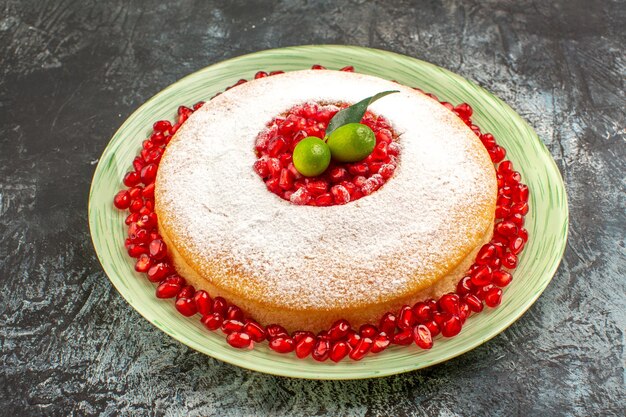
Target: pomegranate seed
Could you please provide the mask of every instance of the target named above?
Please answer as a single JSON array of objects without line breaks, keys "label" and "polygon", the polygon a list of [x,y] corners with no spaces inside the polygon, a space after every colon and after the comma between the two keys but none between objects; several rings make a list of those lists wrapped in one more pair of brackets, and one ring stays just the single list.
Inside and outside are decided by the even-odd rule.
[{"label": "pomegranate seed", "polygon": [[270,338],[271,339],[279,337],[289,337],[289,335],[285,328],[277,324],[271,324],[267,326],[266,327],[266,331],[269,339]]},{"label": "pomegranate seed", "polygon": [[516,203],[525,203],[528,201],[529,195],[529,189],[527,185],[523,184],[518,184],[513,190],[512,196],[512,200]]},{"label": "pomegranate seed", "polygon": [[155,183],[150,183],[143,188],[142,192],[142,196],[143,198],[152,200],[154,197]]},{"label": "pomegranate seed", "polygon": [[418,325],[413,328],[412,334],[414,342],[421,348],[424,349],[428,349],[432,348],[433,344],[431,333],[427,326],[423,325]]},{"label": "pomegranate seed", "polygon": [[148,279],[152,282],[159,282],[174,272],[174,270],[169,263],[165,262],[159,262],[159,263],[151,265],[147,272]]},{"label": "pomegranate seed", "polygon": [[365,324],[361,326],[360,325],[359,334],[362,337],[368,337],[372,339],[376,337],[378,335],[378,331],[375,326],[374,326],[370,324]]},{"label": "pomegranate seed", "polygon": [[382,318],[378,327],[379,327],[380,331],[385,333],[389,335],[394,335],[397,325],[397,320],[396,316],[388,312]]},{"label": "pomegranate seed", "polygon": [[482,286],[486,285],[490,283],[492,278],[492,272],[490,267],[486,265],[481,265],[475,270],[470,274],[471,283],[475,286]]},{"label": "pomegranate seed", "polygon": [[135,270],[138,272],[147,272],[151,266],[152,262],[150,258],[147,254],[141,254],[135,264]]},{"label": "pomegranate seed", "polygon": [[138,213],[130,213],[125,220],[125,224],[127,225],[131,225],[130,224],[138,221],[141,215]]},{"label": "pomegranate seed", "polygon": [[337,321],[332,325],[328,331],[328,335],[331,341],[335,341],[344,339],[347,335],[350,330],[350,325],[347,320],[342,319]]},{"label": "pomegranate seed", "polygon": [[199,290],[194,294],[193,299],[196,305],[198,311],[203,317],[212,313],[212,301],[208,293],[203,290]]},{"label": "pomegranate seed", "polygon": [[142,168],[140,173],[141,181],[145,184],[149,184],[153,182],[155,180],[157,172],[157,165],[153,163],[151,163]]},{"label": "pomegranate seed", "polygon": [[523,216],[527,214],[529,210],[529,206],[527,202],[523,202],[525,203],[519,203],[512,205],[510,209],[510,213],[516,214],[520,214]]},{"label": "pomegranate seed", "polygon": [[232,346],[236,348],[245,348],[250,347],[252,341],[249,335],[245,333],[239,332],[233,332],[227,336],[227,342]]},{"label": "pomegranate seed", "polygon": [[525,244],[525,243],[524,239],[518,236],[518,237],[514,238],[509,241],[508,247],[511,252],[516,255],[517,255],[522,251]]},{"label": "pomegranate seed", "polygon": [[268,76],[268,73],[264,71],[258,71],[255,75],[254,77],[255,79],[264,78]]},{"label": "pomegranate seed", "polygon": [[472,291],[473,285],[471,281],[471,277],[469,276],[465,276],[465,277],[461,279],[457,285],[456,290],[457,294],[463,295],[468,293]]},{"label": "pomegranate seed", "polygon": [[412,332],[412,328],[406,328],[408,329],[404,329],[400,332],[395,334],[392,339],[394,344],[401,345],[408,345],[412,343],[413,341]]},{"label": "pomegranate seed", "polygon": [[502,289],[495,287],[489,290],[485,293],[484,300],[485,304],[489,307],[494,308],[501,304],[502,298],[502,293],[503,295]]},{"label": "pomegranate seed", "polygon": [[315,199],[315,205],[318,206],[328,206],[332,205],[334,200],[333,196],[329,193],[324,193],[326,194],[322,194]]},{"label": "pomegranate seed", "polygon": [[222,315],[218,313],[214,312],[210,314],[202,317],[201,322],[207,328],[212,331],[216,330],[221,327],[222,324],[224,320]]},{"label": "pomegranate seed", "polygon": [[151,241],[149,245],[149,249],[150,255],[154,260],[159,260],[164,258],[167,254],[167,247],[165,243],[160,239],[156,239]]},{"label": "pomegranate seed", "polygon": [[349,353],[349,357],[353,360],[358,361],[362,359],[369,351],[373,343],[372,339],[368,338],[362,338],[355,348]]},{"label": "pomegranate seed", "polygon": [[128,187],[133,187],[139,184],[139,183],[141,179],[139,173],[135,171],[130,171],[124,176],[123,183]]},{"label": "pomegranate seed", "polygon": [[140,211],[144,204],[143,200],[141,198],[137,198],[132,200],[129,207],[129,211],[132,213],[135,213]]},{"label": "pomegranate seed", "polygon": [[469,294],[464,297],[464,301],[466,302],[470,309],[472,311],[477,313],[482,311],[483,309],[483,302],[477,296],[472,294]]},{"label": "pomegranate seed", "polygon": [[462,103],[455,107],[454,110],[458,115],[461,119],[467,120],[468,119],[472,116],[473,112],[472,108],[466,103]]},{"label": "pomegranate seed", "polygon": [[299,343],[304,337],[308,336],[315,337],[315,336],[312,332],[308,331],[295,331],[294,333],[293,331],[292,337],[296,343]]},{"label": "pomegranate seed", "polygon": [[412,328],[415,323],[416,319],[413,310],[410,306],[404,305],[400,311],[397,326],[401,329],[405,329]]},{"label": "pomegranate seed", "polygon": [[148,249],[144,246],[137,244],[130,244],[127,249],[128,251],[129,256],[133,258],[137,258],[143,254],[148,254]]},{"label": "pomegranate seed", "polygon": [[489,243],[482,246],[477,255],[475,261],[478,264],[484,265],[489,263],[489,262],[496,254],[496,249],[494,245]]},{"label": "pomegranate seed", "polygon": [[497,145],[493,148],[493,149],[489,151],[489,153],[493,162],[497,163],[501,161],[505,158],[506,154],[506,153],[505,149]]},{"label": "pomegranate seed", "polygon": [[340,341],[333,344],[329,353],[329,357],[332,361],[336,363],[340,361],[346,357],[350,352],[351,348],[346,342]]},{"label": "pomegranate seed", "polygon": [[316,64],[312,66],[311,69],[316,70],[322,70],[326,69],[325,67],[321,65]]},{"label": "pomegranate seed", "polygon": [[354,72],[354,67],[352,66],[346,66],[342,68],[341,67],[340,71],[349,72]]},{"label": "pomegranate seed", "polygon": [[521,174],[516,171],[512,171],[507,173],[504,176],[505,183],[510,186],[516,186],[520,183],[521,179]]},{"label": "pomegranate seed", "polygon": [[373,339],[373,343],[370,349],[370,352],[374,354],[380,352],[384,350],[389,346],[391,342],[387,336],[384,332],[383,332],[379,334]]},{"label": "pomegranate seed", "polygon": [[459,303],[460,299],[458,295],[453,293],[449,293],[441,296],[438,303],[440,308],[440,311],[452,314],[457,315],[459,311]]},{"label": "pomegranate seed", "polygon": [[516,268],[518,263],[518,259],[516,255],[512,253],[507,253],[502,259],[502,265],[506,268],[510,269],[514,269]]},{"label": "pomegranate seed", "polygon": [[242,310],[238,307],[234,305],[230,305],[227,309],[225,317],[230,320],[239,320],[239,321],[243,320],[243,315],[244,317]]},{"label": "pomegranate seed", "polygon": [[461,300],[459,303],[459,313],[458,315],[462,323],[465,323],[466,320],[469,316],[471,312],[469,306],[465,301]]},{"label": "pomegranate seed", "polygon": [[292,352],[295,348],[295,343],[293,339],[289,337],[277,337],[270,340],[269,347],[273,350],[279,353],[287,353]]},{"label": "pomegranate seed", "polygon": [[115,207],[122,210],[125,209],[129,208],[130,204],[131,204],[131,200],[129,192],[126,190],[122,190],[117,193],[114,198],[114,203]]},{"label": "pomegranate seed", "polygon": [[264,179],[268,177],[270,173],[266,160],[260,159],[256,161],[255,162],[253,167],[255,171],[256,171],[258,175]]},{"label": "pomegranate seed", "polygon": [[345,204],[349,202],[351,197],[350,194],[346,188],[342,185],[336,185],[331,188],[331,192],[334,199],[335,203],[341,205],[341,204]]},{"label": "pomegranate seed", "polygon": [[427,304],[423,302],[419,302],[413,307],[416,317],[416,323],[424,323],[428,321],[432,320],[432,311],[431,307]]},{"label": "pomegranate seed", "polygon": [[129,190],[129,194],[131,198],[132,199],[136,199],[141,196],[143,189],[141,186],[136,186],[138,187],[134,187]]},{"label": "pomegranate seed", "polygon": [[233,320],[225,319],[222,324],[221,327],[222,332],[226,334],[230,334],[234,332],[240,332],[242,331],[244,327],[244,323],[238,320]]},{"label": "pomegranate seed", "polygon": [[510,221],[503,221],[495,224],[495,231],[496,233],[505,237],[510,237],[514,236],[518,234],[518,226],[514,223]]},{"label": "pomegranate seed", "polygon": [[168,132],[171,127],[171,123],[167,120],[162,120],[155,122],[153,125],[153,130],[156,132],[163,133]]},{"label": "pomegranate seed", "polygon": [[348,174],[347,170],[343,168],[337,167],[330,170],[329,175],[330,178],[333,183],[338,183],[344,180]]},{"label": "pomegranate seed", "polygon": [[[513,165],[511,161],[502,161],[498,166],[497,171],[502,174],[505,174],[509,172],[513,171]],[[492,138],[494,137],[492,136],[491,136]]]},{"label": "pomegranate seed", "polygon": [[395,170],[395,166],[392,164],[383,164],[378,172],[385,180],[391,178],[393,175]]},{"label": "pomegranate seed", "polygon": [[175,306],[178,311],[184,316],[189,317],[197,313],[197,309],[195,304],[192,299],[184,297],[176,300]]},{"label": "pomegranate seed", "polygon": [[254,321],[248,321],[244,326],[244,332],[250,336],[254,342],[260,342],[266,339],[266,333],[262,326],[258,323]]},{"label": "pomegranate seed", "polygon": [[225,299],[223,298],[218,296],[213,299],[213,303],[212,310],[215,313],[219,313],[223,318],[226,314],[226,313],[228,305]]},{"label": "pomegranate seed", "polygon": [[270,76],[282,74],[285,72],[283,71],[271,71],[269,74]]},{"label": "pomegranate seed", "polygon": [[497,270],[493,271],[492,281],[494,285],[496,285],[500,287],[506,287],[512,280],[512,275],[509,273],[505,271],[500,270]]},{"label": "pomegranate seed", "polygon": [[452,315],[442,323],[444,324],[441,327],[441,332],[442,336],[447,337],[452,337],[456,335],[460,332],[462,328],[462,324],[460,318],[457,316]]},{"label": "pomegranate seed", "polygon": [[168,281],[167,279],[160,283],[156,290],[156,294],[157,298],[166,299],[175,297],[181,289],[182,285],[178,282]]},{"label": "pomegranate seed", "polygon": [[323,338],[318,338],[316,342],[312,351],[312,355],[313,359],[320,362],[324,361],[329,358],[330,348],[330,343],[327,339]]},{"label": "pomegranate seed", "polygon": [[360,342],[361,338],[361,336],[356,331],[352,330],[351,329],[348,333],[347,337],[347,341],[350,346],[354,348]]},{"label": "pomegranate seed", "polygon": [[191,285],[185,285],[177,295],[176,298],[177,300],[181,298],[193,298],[195,291],[194,287]]},{"label": "pomegranate seed", "polygon": [[309,335],[305,335],[302,339],[297,342],[295,349],[297,357],[302,359],[310,355],[316,345],[316,337]]},{"label": "pomegranate seed", "polygon": [[528,240],[528,232],[527,230],[523,228],[519,228],[518,232],[518,236],[521,237],[526,243]]},{"label": "pomegranate seed", "polygon": [[437,336],[440,332],[440,329],[438,324],[433,320],[424,324],[429,330],[431,334],[432,338],[433,337]]}]

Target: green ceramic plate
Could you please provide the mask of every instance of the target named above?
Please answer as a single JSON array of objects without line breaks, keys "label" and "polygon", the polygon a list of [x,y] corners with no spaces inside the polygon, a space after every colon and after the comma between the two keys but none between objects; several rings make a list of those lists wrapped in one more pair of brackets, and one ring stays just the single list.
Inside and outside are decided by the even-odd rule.
[{"label": "green ceramic plate", "polygon": [[[115,134],[101,157],[93,178],[89,202],[89,220],[93,242],[102,266],[115,287],[136,310],[159,329],[192,348],[213,357],[238,366],[276,375],[315,379],[353,379],[385,376],[422,368],[445,361],[472,349],[490,339],[508,327],[528,309],[547,286],[558,266],[566,244],[568,217],[565,188],[559,172],[548,151],[530,127],[507,105],[480,87],[446,70],[416,59],[384,51],[350,46],[302,46],[263,51],[228,60],[208,67],[186,77],[157,94],[132,114]],[[189,105],[209,98],[241,78],[251,78],[259,70],[293,70],[309,68],[314,63],[335,69],[353,64],[357,71],[399,81],[406,85],[419,87],[455,104],[466,102],[474,107],[475,121],[485,131],[492,132],[506,149],[510,158],[531,190],[530,211],[526,218],[526,226],[531,237],[521,257],[512,283],[505,291],[504,301],[499,308],[470,317],[459,336],[449,339],[437,338],[434,348],[424,352],[415,346],[391,348],[380,354],[367,357],[359,362],[347,361],[337,364],[331,362],[319,363],[312,360],[299,360],[293,355],[276,354],[263,343],[252,350],[240,351],[228,346],[223,336],[206,331],[197,318],[185,318],[176,312],[171,301],[155,299],[153,285],[142,276],[134,272],[133,265],[123,246],[125,235],[124,214],[114,209],[111,198],[122,186],[121,179],[131,166],[131,162],[154,121],[161,119],[172,119],[179,104]]]}]

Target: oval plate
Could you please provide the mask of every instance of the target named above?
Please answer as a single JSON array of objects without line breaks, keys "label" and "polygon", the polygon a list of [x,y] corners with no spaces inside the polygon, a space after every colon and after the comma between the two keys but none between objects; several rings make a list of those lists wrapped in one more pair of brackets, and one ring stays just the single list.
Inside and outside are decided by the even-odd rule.
[{"label": "oval plate", "polygon": [[[503,331],[525,312],[545,289],[557,269],[566,244],[568,213],[564,184],[551,155],[530,127],[507,105],[485,90],[455,74],[426,62],[386,51],[358,47],[325,45],[291,47],[264,51],[235,58],[207,67],[184,78],[155,95],[130,116],[114,135],[100,159],[93,178],[89,200],[89,223],[93,242],[100,261],[111,282],[132,307],[158,328],[191,348],[223,361],[248,369],[277,375],[314,379],[353,379],[385,376],[419,369],[448,360],[472,349]],[[177,313],[171,300],[163,301],[154,296],[154,286],[141,275],[136,273],[123,245],[125,235],[124,214],[113,207],[112,197],[123,186],[121,180],[150,130],[154,121],[173,118],[179,105],[190,105],[201,100],[206,100],[241,78],[251,79],[257,71],[308,69],[315,63],[334,69],[353,64],[357,72],[370,74],[420,88],[454,104],[466,102],[473,106],[475,123],[484,131],[493,133],[530,188],[530,211],[525,218],[530,240],[522,254],[512,283],[506,288],[503,302],[499,308],[470,317],[459,335],[450,339],[437,338],[434,348],[426,352],[414,346],[404,347],[394,346],[378,355],[368,356],[359,362],[346,360],[338,364],[297,359],[294,355],[281,355],[270,350],[265,343],[258,345],[252,350],[239,350],[229,347],[222,335],[207,331],[196,318],[186,318]]]}]

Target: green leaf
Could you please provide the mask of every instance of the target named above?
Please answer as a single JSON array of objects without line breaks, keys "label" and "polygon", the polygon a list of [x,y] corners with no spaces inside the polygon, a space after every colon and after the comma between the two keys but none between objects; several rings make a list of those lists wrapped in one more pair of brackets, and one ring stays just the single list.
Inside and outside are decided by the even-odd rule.
[{"label": "green leaf", "polygon": [[369,105],[375,101],[387,95],[398,92],[400,90],[393,90],[381,92],[373,96],[367,98],[339,111],[330,121],[326,130],[326,136],[330,135],[334,130],[346,124],[353,123],[360,123]]}]

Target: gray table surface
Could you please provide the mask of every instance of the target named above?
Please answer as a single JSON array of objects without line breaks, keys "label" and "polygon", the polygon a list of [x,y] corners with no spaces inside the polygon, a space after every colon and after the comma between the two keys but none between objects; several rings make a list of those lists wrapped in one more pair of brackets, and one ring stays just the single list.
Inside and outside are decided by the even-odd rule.
[{"label": "gray table surface", "polygon": [[[625,1],[397,1],[167,2],[3,0],[0,9],[0,416],[50,415],[326,415],[397,416],[508,415],[624,415],[626,411],[624,335],[626,320],[625,179],[626,174],[624,60],[626,9]],[[123,300],[104,275],[90,242],[86,206],[91,177],[99,156],[115,130],[141,103],[177,79],[210,64],[253,51],[290,45],[323,43],[361,45],[391,50],[432,62],[474,80],[506,101],[533,126],[556,160],[566,182],[571,213],[569,242],[561,267],[544,294],[522,318],[495,339],[458,358],[426,370],[375,380],[340,382],[303,381],[265,375],[233,367],[197,353],[155,329]]]}]

